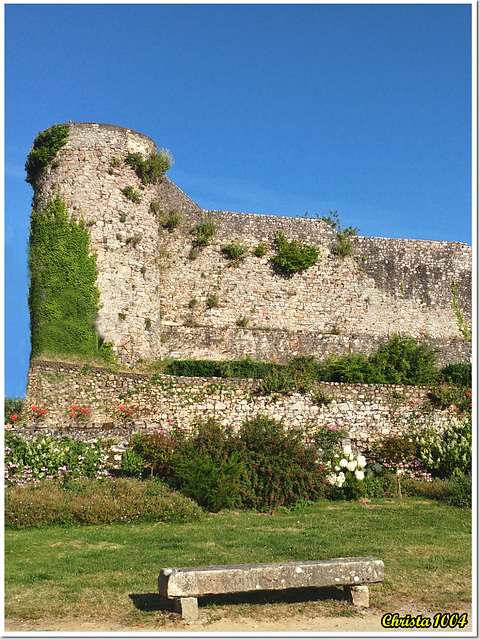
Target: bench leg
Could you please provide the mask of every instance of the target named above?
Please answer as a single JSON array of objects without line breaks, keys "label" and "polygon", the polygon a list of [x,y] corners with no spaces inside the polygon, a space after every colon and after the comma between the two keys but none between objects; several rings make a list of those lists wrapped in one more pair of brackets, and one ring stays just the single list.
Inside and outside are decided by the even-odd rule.
[{"label": "bench leg", "polygon": [[359,607],[369,608],[369,593],[368,586],[362,585],[360,586],[345,586],[344,588],[350,601],[354,606]]},{"label": "bench leg", "polygon": [[199,616],[198,611],[198,602],[197,598],[193,597],[188,597],[184,598],[174,598],[174,611],[181,614],[183,620],[198,620]]}]

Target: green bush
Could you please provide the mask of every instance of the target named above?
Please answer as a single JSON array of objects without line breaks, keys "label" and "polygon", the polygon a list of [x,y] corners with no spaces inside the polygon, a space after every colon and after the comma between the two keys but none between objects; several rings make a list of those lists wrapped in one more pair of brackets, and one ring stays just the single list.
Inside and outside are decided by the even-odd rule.
[{"label": "green bush", "polygon": [[388,343],[380,346],[377,350],[368,360],[370,372],[369,377],[377,383],[388,384],[398,384],[425,385],[434,383],[438,380],[439,374],[436,365],[435,353],[425,345],[417,344],[413,339],[394,334]]},{"label": "green bush", "polygon": [[267,247],[265,243],[261,243],[254,248],[253,253],[256,257],[262,257],[266,254],[267,250]]},{"label": "green bush", "polygon": [[243,244],[236,242],[232,243],[221,248],[223,254],[230,260],[237,264],[244,260],[247,254],[247,251]]},{"label": "green bush", "polygon": [[39,172],[43,169],[54,159],[60,148],[66,144],[69,132],[69,125],[53,125],[53,126],[39,133],[34,140],[33,146],[28,155],[25,167],[27,174],[26,182],[33,184],[38,176]]},{"label": "green bush", "polygon": [[315,381],[383,384],[428,385],[438,378],[438,372],[434,365],[435,353],[424,346],[416,344],[412,339],[394,335],[387,344],[381,345],[377,351],[370,356],[359,354],[353,354],[342,356],[332,356],[324,362],[319,362],[312,356],[301,356],[291,359],[284,365],[265,362],[256,362],[248,357],[240,361],[227,361],[221,362],[197,360],[172,361],[164,372],[170,375],[178,375],[208,377],[231,377],[261,379],[257,392],[261,394],[276,393],[288,393],[292,391],[307,392]]},{"label": "green bush", "polygon": [[141,201],[141,196],[140,192],[135,189],[130,185],[129,185],[122,189],[121,190],[122,192],[125,197],[135,203],[137,203]]},{"label": "green bush", "polygon": [[124,161],[131,166],[135,171],[143,184],[150,184],[158,183],[162,181],[166,172],[173,166],[174,162],[173,158],[169,151],[162,148],[161,150],[154,152],[144,160],[140,153],[129,153]]},{"label": "green bush", "polygon": [[151,521],[193,521],[200,517],[202,509],[190,499],[168,488],[155,480],[141,481],[135,478],[116,478],[110,477],[103,481],[83,479],[76,482],[60,483],[53,480],[45,480],[39,483],[7,488],[5,492],[5,524],[16,528],[36,527],[54,524],[88,524],[103,525],[117,523],[135,522],[140,520]]},{"label": "green bush", "polygon": [[121,471],[122,475],[129,477],[136,477],[140,478],[142,476],[144,469],[144,461],[142,457],[139,453],[133,449],[128,449],[123,452],[121,460]]},{"label": "green bush", "polygon": [[344,257],[352,255],[353,249],[349,239],[357,234],[360,229],[349,226],[347,227],[342,227],[338,212],[339,211],[330,211],[328,216],[319,217],[320,220],[324,222],[337,231],[337,238],[332,248],[332,253],[337,256]]},{"label": "green bush", "polygon": [[317,262],[319,255],[318,248],[314,245],[310,245],[295,239],[291,241],[287,241],[283,233],[277,230],[275,239],[275,243],[277,250],[277,255],[271,258],[272,265],[277,272],[289,277],[312,266]]},{"label": "green bush", "polygon": [[171,232],[180,225],[182,219],[180,214],[177,209],[173,209],[169,211],[169,212],[166,218],[162,220],[162,224],[163,228],[166,228],[170,232]]},{"label": "green bush", "polygon": [[461,508],[472,508],[472,481],[471,476],[465,475],[453,477],[450,481],[450,494],[447,501],[454,506]]},{"label": "green bush", "polygon": [[232,508],[241,505],[241,497],[240,478],[245,473],[243,464],[238,453],[234,453],[228,458],[219,458],[214,454],[191,451],[190,455],[184,457],[175,463],[173,469],[173,474],[179,489],[184,495],[193,499],[202,507],[211,512],[217,512],[224,508]]},{"label": "green bush", "polygon": [[191,233],[196,236],[194,243],[194,248],[203,248],[209,245],[217,231],[216,225],[214,223],[212,219],[207,217],[203,221],[192,228]]},{"label": "green bush", "polygon": [[471,363],[457,363],[447,365],[440,370],[440,373],[445,382],[467,387],[472,387],[472,367]]},{"label": "green bush", "polygon": [[216,308],[220,307],[219,306],[219,299],[217,294],[210,294],[208,298],[206,304],[208,309]]}]

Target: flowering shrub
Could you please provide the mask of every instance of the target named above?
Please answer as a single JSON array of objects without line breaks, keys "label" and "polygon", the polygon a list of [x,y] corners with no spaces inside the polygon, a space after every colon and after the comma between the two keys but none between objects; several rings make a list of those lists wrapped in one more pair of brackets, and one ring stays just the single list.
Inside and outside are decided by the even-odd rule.
[{"label": "flowering shrub", "polygon": [[454,417],[441,429],[436,429],[429,427],[415,430],[412,434],[412,439],[418,453],[418,457],[422,464],[426,466],[434,476],[441,478],[449,478],[470,473],[472,461],[472,419],[471,414],[461,419]]},{"label": "flowering shrub", "polygon": [[73,441],[69,438],[56,439],[50,436],[40,436],[28,442],[23,438],[7,432],[5,436],[5,481],[8,486],[13,484],[17,485],[32,482],[38,482],[43,479],[62,478],[76,478],[80,477],[101,478],[108,474],[107,456],[98,445],[90,445],[77,441]]},{"label": "flowering shrub", "polygon": [[191,434],[182,429],[173,428],[168,432],[156,432],[152,434],[138,434],[131,443],[132,449],[142,456],[146,468],[173,486],[192,495],[206,507],[213,510],[234,505],[269,511],[280,506],[291,507],[305,500],[315,500],[322,494],[325,481],[324,465],[318,457],[316,448],[305,442],[303,430],[292,429],[285,431],[279,423],[265,416],[260,416],[243,424],[235,435],[231,426],[223,426],[212,420],[195,425]]},{"label": "flowering shrub", "polygon": [[237,449],[241,454],[246,466],[245,491],[243,497],[244,506],[263,511],[268,511],[280,506],[291,507],[306,500],[315,500],[323,494],[324,476],[324,466],[317,456],[316,447],[308,446],[304,441],[304,435],[301,429],[284,430],[283,426],[267,416],[258,416],[252,420],[244,422],[239,429]]},{"label": "flowering shrub", "polygon": [[327,497],[334,499],[342,498],[347,499],[354,499],[359,497],[365,493],[364,481],[365,479],[365,469],[367,462],[365,456],[361,455],[354,455],[350,445],[345,445],[342,450],[341,454],[335,453],[327,465],[330,470],[327,476],[327,481],[330,485],[330,489],[327,493]]}]

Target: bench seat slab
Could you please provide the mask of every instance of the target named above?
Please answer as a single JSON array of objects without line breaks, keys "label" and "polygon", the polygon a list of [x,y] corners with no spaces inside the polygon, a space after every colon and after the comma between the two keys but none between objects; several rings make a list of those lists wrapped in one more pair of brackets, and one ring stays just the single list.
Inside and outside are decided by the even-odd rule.
[{"label": "bench seat slab", "polygon": [[159,592],[161,596],[169,598],[189,597],[268,590],[276,590],[311,587],[356,586],[383,581],[384,567],[382,560],[366,557],[340,558],[328,560],[300,562],[269,563],[196,567],[187,567],[161,570],[158,580]]}]

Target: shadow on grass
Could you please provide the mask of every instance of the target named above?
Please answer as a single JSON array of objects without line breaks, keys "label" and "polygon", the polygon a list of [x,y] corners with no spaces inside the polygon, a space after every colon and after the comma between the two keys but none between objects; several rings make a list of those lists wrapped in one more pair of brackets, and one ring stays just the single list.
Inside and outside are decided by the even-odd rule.
[{"label": "shadow on grass", "polygon": [[[340,588],[332,587],[287,589],[279,591],[260,591],[204,596],[198,598],[199,607],[232,605],[239,604],[268,604],[281,603],[316,602],[328,600],[343,601],[348,601],[346,593]],[[162,597],[157,593],[150,593],[146,594],[128,594],[137,609],[144,611],[173,611],[173,600]]]}]

